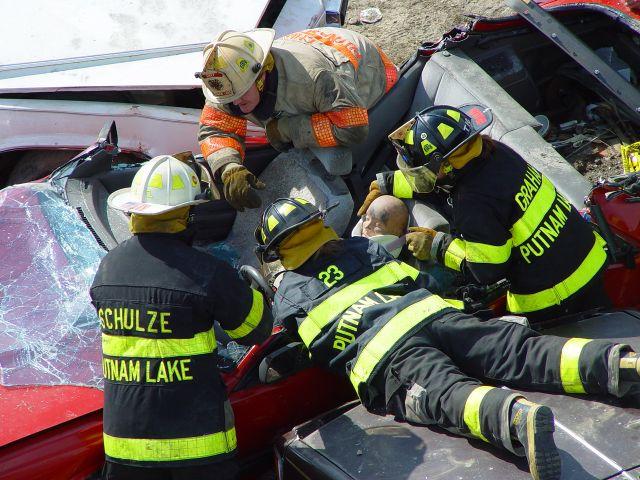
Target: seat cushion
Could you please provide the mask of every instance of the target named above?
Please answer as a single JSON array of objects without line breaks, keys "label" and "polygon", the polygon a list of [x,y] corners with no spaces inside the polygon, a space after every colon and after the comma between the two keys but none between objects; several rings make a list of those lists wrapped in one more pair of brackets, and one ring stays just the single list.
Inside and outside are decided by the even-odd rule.
[{"label": "seat cushion", "polygon": [[457,50],[435,53],[424,67],[421,78],[416,90],[410,112],[415,112],[436,104],[444,104],[456,107],[470,103],[478,103],[490,107],[494,115],[494,122],[485,133],[494,139],[502,142],[509,146],[552,181],[560,192],[579,208],[584,207],[584,199],[591,187],[590,183],[544,140],[535,130],[539,125],[535,118],[519,104],[479,66],[463,52]]}]

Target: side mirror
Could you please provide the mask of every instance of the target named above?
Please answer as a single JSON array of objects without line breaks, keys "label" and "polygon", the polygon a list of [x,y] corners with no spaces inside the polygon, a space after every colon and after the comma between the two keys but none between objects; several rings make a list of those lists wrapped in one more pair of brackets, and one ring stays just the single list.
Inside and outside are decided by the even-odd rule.
[{"label": "side mirror", "polygon": [[259,366],[259,379],[262,384],[272,384],[312,365],[308,353],[301,342],[292,342],[276,350],[265,357],[261,362]]}]

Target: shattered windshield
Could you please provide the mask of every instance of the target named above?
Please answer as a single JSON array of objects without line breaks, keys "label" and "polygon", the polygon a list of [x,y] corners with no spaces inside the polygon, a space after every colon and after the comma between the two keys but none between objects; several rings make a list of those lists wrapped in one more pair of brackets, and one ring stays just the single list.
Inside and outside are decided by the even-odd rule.
[{"label": "shattered windshield", "polygon": [[[3,267],[0,271],[0,384],[7,386],[32,385],[76,385],[102,388],[101,349],[101,334],[96,313],[90,302],[89,289],[101,259],[107,253],[99,245],[74,208],[68,205],[50,183],[17,185],[0,191],[0,250]],[[219,368],[224,371],[233,370],[249,349],[231,341],[218,345]],[[237,267],[238,255],[224,242],[197,247]]]},{"label": "shattered windshield", "polygon": [[38,384],[52,385],[61,384],[99,386],[102,381],[100,362],[100,332],[95,313],[89,298],[89,288],[100,261],[106,252],[99,246],[74,209],[67,205],[50,184],[43,183],[14,186],[0,191],[0,248],[3,267],[0,271],[0,381],[4,386]]}]

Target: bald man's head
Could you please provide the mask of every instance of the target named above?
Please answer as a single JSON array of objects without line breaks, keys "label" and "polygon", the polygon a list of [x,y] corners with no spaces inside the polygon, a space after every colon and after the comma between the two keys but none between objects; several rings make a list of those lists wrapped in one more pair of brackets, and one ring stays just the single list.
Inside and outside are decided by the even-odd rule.
[{"label": "bald man's head", "polygon": [[369,207],[363,219],[362,235],[368,238],[374,236],[387,234],[399,236],[405,235],[409,217],[408,209],[402,200],[389,195],[384,195],[375,199]]}]

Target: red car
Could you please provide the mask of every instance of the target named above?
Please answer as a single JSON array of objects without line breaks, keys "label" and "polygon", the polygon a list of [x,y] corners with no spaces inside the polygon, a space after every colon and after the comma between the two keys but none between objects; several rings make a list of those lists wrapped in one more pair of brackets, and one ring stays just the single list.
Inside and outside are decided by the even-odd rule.
[{"label": "red car", "polygon": [[[139,164],[111,166],[118,161],[117,136],[113,125],[104,129],[96,143],[56,171],[44,182],[13,186],[0,191],[0,248],[3,260],[0,282],[0,366],[2,384],[11,386],[0,386],[0,479],[82,479],[99,470],[104,460],[102,442],[102,392],[100,388],[100,336],[95,314],[89,302],[88,287],[100,259],[128,229],[121,219],[107,217],[106,193],[129,183]],[[333,375],[309,366],[307,356],[282,332],[274,334],[263,344],[248,349],[231,342],[220,329],[218,336],[220,365],[235,414],[240,456],[243,469],[252,478],[252,467],[263,468],[273,439],[293,426],[351,398],[353,392]],[[223,201],[213,207],[219,237],[236,215]],[[225,249],[212,253],[229,257]]]}]

